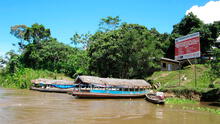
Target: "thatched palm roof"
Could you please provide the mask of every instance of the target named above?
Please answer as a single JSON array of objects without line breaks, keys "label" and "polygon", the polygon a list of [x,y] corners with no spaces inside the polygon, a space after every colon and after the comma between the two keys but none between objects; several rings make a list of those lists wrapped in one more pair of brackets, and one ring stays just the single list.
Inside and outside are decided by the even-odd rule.
[{"label": "thatched palm roof", "polygon": [[31,82],[35,84],[41,84],[39,83],[46,84],[54,84],[67,85],[73,85],[74,83],[74,81],[64,80],[58,80],[46,79],[40,78],[38,79],[32,80]]},{"label": "thatched palm roof", "polygon": [[92,76],[78,76],[75,82],[76,83],[80,83],[95,84],[105,85],[118,86],[132,87],[151,87],[151,85],[144,80],[138,79],[125,79],[109,78],[103,78]]}]

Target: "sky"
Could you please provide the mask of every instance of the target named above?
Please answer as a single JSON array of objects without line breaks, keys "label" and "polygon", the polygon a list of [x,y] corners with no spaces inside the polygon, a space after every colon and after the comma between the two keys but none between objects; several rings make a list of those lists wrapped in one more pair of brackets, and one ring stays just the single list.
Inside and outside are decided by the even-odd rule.
[{"label": "sky", "polygon": [[93,33],[97,30],[100,19],[109,16],[119,16],[123,22],[132,23],[143,25],[147,27],[148,29],[152,28],[156,28],[160,33],[165,33],[163,32],[171,33],[174,24],[176,24],[181,21],[185,14],[192,12],[195,14],[206,23],[212,23],[213,21],[220,20],[220,0],[213,1],[207,0],[0,0],[0,56],[2,56],[7,52],[12,49],[16,50],[18,49],[11,44],[19,42],[16,38],[10,34],[10,27],[15,25],[24,24],[30,26],[35,23],[42,24],[47,28],[51,30],[52,37],[59,39],[57,40],[66,44],[70,44],[70,39],[75,32],[81,33],[85,33],[89,32]]}]

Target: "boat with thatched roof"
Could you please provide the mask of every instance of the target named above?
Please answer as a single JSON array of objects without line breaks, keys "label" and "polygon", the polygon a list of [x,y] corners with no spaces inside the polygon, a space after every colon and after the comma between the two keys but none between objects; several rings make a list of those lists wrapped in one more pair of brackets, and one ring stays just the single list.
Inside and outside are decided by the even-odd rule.
[{"label": "boat with thatched roof", "polygon": [[72,95],[77,97],[80,98],[142,98],[146,96],[144,95],[150,91],[148,89],[152,86],[144,80],[136,79],[127,79],[107,78],[103,78],[92,76],[78,76],[75,82],[75,84],[78,84],[78,87],[73,89]]},{"label": "boat with thatched roof", "polygon": [[31,81],[33,84],[33,86],[29,89],[43,92],[53,92],[64,93],[71,92],[76,85],[75,86],[74,81],[64,80],[56,80],[48,79],[38,78],[40,79],[36,79]]}]

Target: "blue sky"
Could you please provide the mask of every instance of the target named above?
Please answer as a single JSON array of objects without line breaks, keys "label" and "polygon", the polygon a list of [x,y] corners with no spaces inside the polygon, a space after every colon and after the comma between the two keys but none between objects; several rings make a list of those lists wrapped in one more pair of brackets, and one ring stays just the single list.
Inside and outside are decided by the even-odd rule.
[{"label": "blue sky", "polygon": [[2,55],[8,51],[16,48],[12,46],[12,43],[16,43],[18,40],[14,36],[10,35],[10,27],[15,25],[22,24],[29,26],[34,23],[43,24],[46,28],[50,28],[52,36],[56,38],[61,42],[68,44],[70,44],[70,38],[75,32],[84,33],[89,31],[93,33],[97,30],[100,19],[107,16],[119,16],[124,21],[130,23],[134,23],[146,26],[147,28],[151,28],[155,27],[160,33],[166,32],[170,33],[172,30],[172,26],[180,21],[188,10],[195,5],[202,6],[210,0],[1,0],[0,3],[0,55]]}]

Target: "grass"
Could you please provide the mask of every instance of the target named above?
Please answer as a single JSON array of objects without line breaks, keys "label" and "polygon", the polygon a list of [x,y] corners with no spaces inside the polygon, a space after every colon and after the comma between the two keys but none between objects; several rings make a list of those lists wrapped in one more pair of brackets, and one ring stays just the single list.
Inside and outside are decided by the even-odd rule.
[{"label": "grass", "polygon": [[[182,105],[193,104],[197,104],[200,103],[194,100],[185,99],[175,98],[166,98],[166,104],[177,105],[177,104]],[[207,107],[203,107],[187,106],[183,106],[182,109],[187,110],[199,111],[203,111],[212,113],[220,115],[220,111],[219,109],[215,109]]]},{"label": "grass", "polygon": [[194,100],[185,99],[175,98],[166,98],[166,103],[169,104],[197,104],[198,102]]},{"label": "grass", "polygon": [[219,109],[215,109],[206,107],[188,107],[184,106],[183,109],[188,110],[192,110],[203,111],[212,113],[220,115],[220,110]]},{"label": "grass", "polygon": [[13,74],[10,74],[2,72],[0,74],[0,86],[8,88],[19,88],[23,89],[28,88],[32,85],[31,80],[39,78],[57,79],[74,80],[68,77],[63,74],[59,74],[45,70],[35,70],[28,68],[23,68],[25,69],[21,69],[17,72]]},{"label": "grass", "polygon": [[[152,80],[153,82],[153,84],[158,83],[160,83],[162,88],[173,88],[177,87],[194,88],[208,88],[211,82],[212,82],[211,79],[209,71],[211,70],[210,66],[203,64],[197,64],[196,67],[196,81],[197,83],[195,85],[195,76],[194,65],[187,66],[181,70],[173,71],[160,71],[156,72],[152,75],[149,77],[145,79],[148,80]],[[217,82],[218,83],[214,83],[215,87],[220,87],[220,78],[218,78],[213,82]],[[181,77],[180,79],[179,81],[179,76]]]},{"label": "grass", "polygon": [[[151,84],[158,87],[158,84],[160,84],[160,87],[156,89],[156,90],[173,94],[175,97],[182,98],[191,99],[199,101],[202,95],[207,92],[215,89],[216,88],[220,88],[220,78],[216,78],[213,82],[212,76],[213,78],[215,76],[210,75],[210,66],[206,64],[197,64],[196,67],[196,76],[197,82],[195,86],[195,76],[194,65],[187,66],[182,69],[183,70],[171,71],[160,71],[156,72],[152,75],[150,77],[146,78],[146,80],[150,80]],[[219,98],[216,98],[216,102],[220,100]],[[216,94],[211,94],[212,96],[216,96]],[[179,78],[181,76],[180,80],[181,79],[179,84]]]}]

